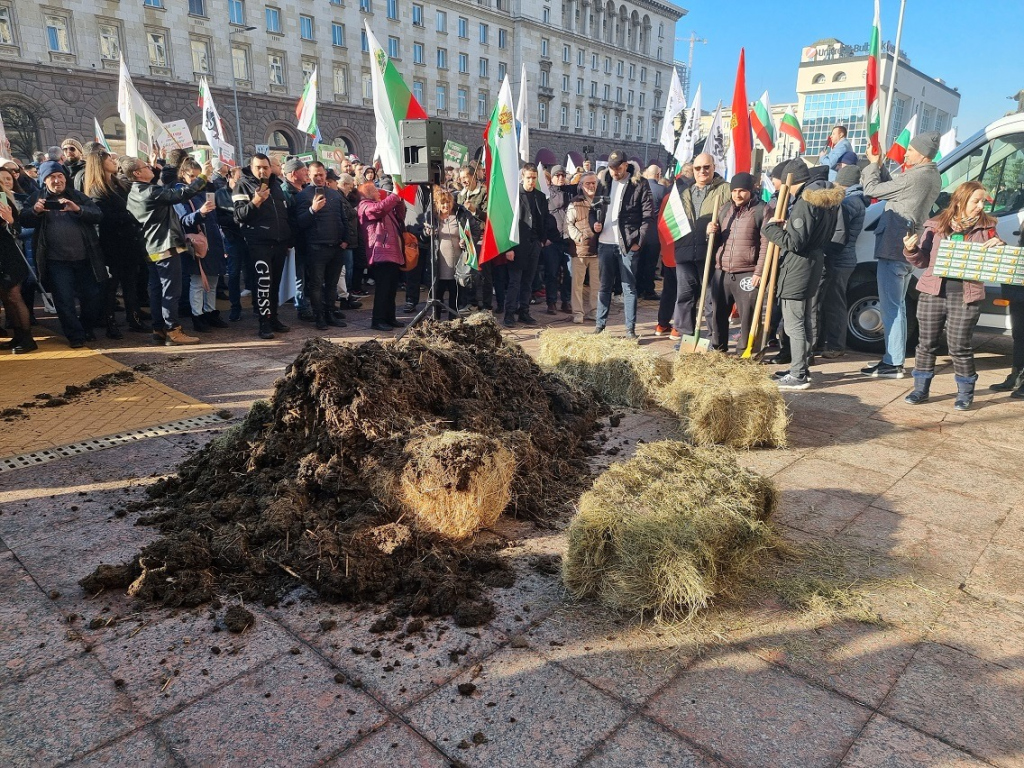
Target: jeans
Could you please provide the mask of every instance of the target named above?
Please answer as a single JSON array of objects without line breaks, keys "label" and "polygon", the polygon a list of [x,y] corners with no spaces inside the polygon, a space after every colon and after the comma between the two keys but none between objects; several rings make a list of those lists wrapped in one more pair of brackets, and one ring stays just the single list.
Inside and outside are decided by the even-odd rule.
[{"label": "jeans", "polygon": [[854,268],[834,268],[826,263],[819,288],[815,296],[815,304],[812,313],[814,347],[818,349],[843,351],[846,347],[846,339],[848,328],[846,289]]},{"label": "jeans", "polygon": [[342,250],[342,262],[344,277],[339,277],[336,286],[338,291],[337,295],[344,299],[354,299],[350,294],[352,280],[354,260],[352,248]]},{"label": "jeans", "polygon": [[910,282],[912,267],[906,262],[880,258],[877,262],[877,283],[881,313],[884,329],[886,349],[882,359],[883,364],[901,366],[905,361],[908,329],[905,298]]},{"label": "jeans", "polygon": [[543,262],[547,305],[554,306],[559,298],[563,302],[569,302],[571,297],[571,279],[567,265],[568,261],[564,241],[556,239],[551,245],[543,247],[541,251],[541,258]]},{"label": "jeans", "polygon": [[179,303],[182,287],[181,256],[176,254],[157,262],[149,262],[149,293],[153,330],[171,330],[179,326]]},{"label": "jeans", "polygon": [[791,353],[790,375],[799,378],[806,378],[809,372],[809,363],[812,352],[811,335],[811,300],[783,299],[781,303],[781,311],[786,333],[789,338],[789,346]]},{"label": "jeans", "polygon": [[507,264],[508,282],[505,299],[505,313],[506,317],[514,315],[517,311],[521,314],[529,314],[533,280],[537,272],[540,253],[540,244],[536,243],[520,245],[515,248],[514,260]]},{"label": "jeans", "polygon": [[[227,274],[229,301],[232,309],[241,309],[241,278],[244,270],[246,286],[251,290],[256,283],[255,274],[246,242],[241,235],[224,230],[223,234],[227,259]],[[254,304],[256,299],[253,291],[252,300]]]},{"label": "jeans", "polygon": [[[46,265],[46,286],[51,290],[62,332],[69,342],[83,342],[93,326],[98,322],[102,309],[102,296],[100,287],[95,278],[90,259],[84,259],[77,261],[49,261]],[[76,313],[76,297],[80,304],[80,315]]]},{"label": "jeans", "polygon": [[198,317],[216,311],[216,296],[219,277],[215,275],[207,275],[209,290],[204,289],[201,274],[190,274],[189,291],[189,302],[193,317]]},{"label": "jeans", "polygon": [[607,323],[612,293],[615,286],[616,269],[619,270],[625,310],[625,327],[627,332],[635,332],[637,305],[635,275],[639,259],[638,252],[623,252],[617,244],[598,244],[598,260],[600,276],[600,289],[598,295],[598,307],[596,321],[596,328],[604,328]]}]

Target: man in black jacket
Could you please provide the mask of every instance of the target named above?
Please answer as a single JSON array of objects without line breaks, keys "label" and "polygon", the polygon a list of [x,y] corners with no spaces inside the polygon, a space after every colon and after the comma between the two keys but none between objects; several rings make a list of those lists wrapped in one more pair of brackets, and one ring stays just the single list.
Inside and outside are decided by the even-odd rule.
[{"label": "man in black jacket", "polygon": [[311,309],[307,286],[310,277],[307,261],[309,254],[308,244],[298,224],[296,198],[309,186],[311,171],[301,159],[291,158],[282,163],[282,189],[289,208],[289,221],[294,237],[294,258],[296,277],[294,302],[299,320],[311,323],[314,319]]},{"label": "man in black jacket", "polygon": [[624,152],[616,150],[609,154],[607,173],[602,171],[598,178],[597,198],[602,200],[599,217],[593,229],[598,235],[598,259],[600,274],[600,286],[595,333],[602,333],[607,322],[617,269],[619,274],[624,298],[626,339],[636,339],[636,314],[637,310],[636,275],[640,250],[649,234],[655,236],[652,226],[655,219],[655,211],[649,185],[640,177],[632,163],[628,162]]},{"label": "man in black jacket", "polygon": [[578,192],[577,186],[568,183],[564,166],[556,165],[552,170],[548,201],[548,209],[554,218],[558,233],[551,244],[542,248],[541,257],[543,265],[548,315],[555,315],[560,293],[562,311],[570,314],[571,282],[568,266],[569,250],[565,230],[566,209]]},{"label": "man in black jacket", "polygon": [[305,187],[295,198],[296,221],[307,246],[306,259],[306,290],[317,330],[327,330],[328,326],[345,327],[345,323],[335,317],[333,311],[337,297],[337,286],[344,262],[343,251],[348,248],[348,226],[341,192],[327,186],[327,174],[325,166],[317,161],[309,165],[313,183]]},{"label": "man in black jacket", "polygon": [[274,332],[285,332],[291,330],[278,319],[278,298],[281,280],[288,249],[292,243],[293,234],[289,223],[287,202],[278,177],[273,175],[268,155],[257,153],[233,190],[232,197],[236,219],[240,225],[256,272],[256,305],[259,316],[259,336],[263,339],[274,339]]},{"label": "man in black jacket", "polygon": [[522,167],[519,195],[519,243],[505,255],[508,260],[508,286],[506,292],[504,324],[508,328],[515,328],[517,319],[527,325],[535,325],[536,321],[529,312],[532,283],[538,267],[540,249],[559,237],[557,227],[548,209],[547,201],[542,193],[536,189],[538,174],[537,166],[529,162]]}]

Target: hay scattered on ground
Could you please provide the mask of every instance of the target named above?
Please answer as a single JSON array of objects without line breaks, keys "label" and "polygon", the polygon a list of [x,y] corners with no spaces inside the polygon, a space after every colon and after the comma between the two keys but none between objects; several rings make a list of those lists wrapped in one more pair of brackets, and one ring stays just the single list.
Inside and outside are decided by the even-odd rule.
[{"label": "hay scattered on ground", "polygon": [[[175,476],[150,486],[149,513],[139,523],[157,525],[165,535],[124,566],[102,566],[81,583],[89,592],[132,586],[139,597],[169,605],[197,605],[224,591],[270,602],[302,582],[329,600],[389,602],[397,613],[452,615],[460,625],[482,624],[494,613],[485,587],[511,584],[513,577],[492,536],[458,542],[424,530],[424,516],[410,516],[410,506],[423,510],[447,493],[447,515],[467,513],[476,497],[491,493],[476,522],[455,525],[458,533],[492,520],[502,511],[546,526],[565,519],[589,479],[587,460],[601,405],[554,374],[543,372],[519,346],[506,341],[490,318],[418,327],[401,341],[340,347],[323,339],[310,339],[278,383],[271,403],[256,403],[242,423],[184,461]],[[397,478],[398,498],[374,491],[383,475]]]},{"label": "hay scattered on ground", "polygon": [[539,364],[553,369],[568,380],[592,387],[606,404],[638,408],[646,408],[656,404],[658,392],[671,377],[671,363],[633,341],[612,337],[609,333],[591,334],[579,332],[567,333],[548,330],[540,334],[540,349],[537,357]]},{"label": "hay scattered on ground", "polygon": [[788,414],[785,402],[776,384],[772,381],[769,369],[755,362],[743,360],[717,353],[679,355],[673,366],[673,379],[659,391],[661,405],[679,417],[684,430],[691,441],[700,446],[723,445],[740,449],[759,447],[785,447],[787,439]]},{"label": "hay scattered on ground", "polygon": [[568,528],[568,551],[563,563],[563,579],[570,592],[577,598],[593,597],[614,610],[669,621],[683,618],[704,607],[727,586],[730,576],[748,567],[761,552],[774,546],[776,540],[767,522],[776,507],[777,493],[771,481],[738,465],[730,451],[697,448],[672,440],[642,445],[631,460],[611,466],[580,499],[580,509]]}]

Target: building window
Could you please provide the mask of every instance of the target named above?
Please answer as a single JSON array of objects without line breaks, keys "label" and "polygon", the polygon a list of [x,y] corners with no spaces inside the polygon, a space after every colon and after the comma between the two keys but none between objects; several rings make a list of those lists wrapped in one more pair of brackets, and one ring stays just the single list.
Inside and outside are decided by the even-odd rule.
[{"label": "building window", "polygon": [[603,87],[603,98],[606,100],[610,100],[611,96],[610,91],[610,84],[605,83]]},{"label": "building window", "polygon": [[369,14],[372,13],[372,9],[371,0],[359,0],[359,7],[361,12]]},{"label": "building window", "polygon": [[436,96],[437,112],[442,113],[447,112],[448,107],[447,100],[447,86],[443,84],[438,84],[436,88]]},{"label": "building window", "polygon": [[923,132],[931,130],[934,116],[934,107],[922,106],[920,113],[919,130]]},{"label": "building window", "polygon": [[563,45],[563,55],[562,57],[563,63],[571,63],[571,46],[567,45]]},{"label": "building window", "polygon": [[563,127],[568,127],[568,106],[563,104],[560,109],[560,125]]},{"label": "building window", "polygon": [[285,85],[285,77],[284,56],[277,54],[269,54],[268,58],[269,80],[271,84],[282,86]]},{"label": "building window", "polygon": [[369,45],[368,38],[365,28],[360,30],[361,43],[360,43],[362,52],[367,53],[369,52]]},{"label": "building window", "polygon": [[413,63],[422,65],[425,64],[424,57],[424,45],[417,42],[413,44]]},{"label": "building window", "polygon": [[621,87],[617,87],[616,92],[615,101],[620,103],[622,102],[622,98],[623,90]]},{"label": "building window", "polygon": [[372,92],[373,88],[372,81],[372,75],[368,73],[364,73],[362,77],[362,93],[364,99],[372,99]]},{"label": "building window", "polygon": [[147,37],[149,61],[150,65],[157,67],[167,67],[167,59],[166,38],[164,33],[151,32],[147,32]]},{"label": "building window", "polygon": [[639,108],[644,108],[645,104],[645,92],[640,90],[638,104]]},{"label": "building window", "polygon": [[192,38],[190,42],[193,67],[193,73],[208,75],[212,70],[210,63],[210,43],[206,40]]},{"label": "building window", "polygon": [[541,56],[545,57],[549,56],[549,41],[545,38],[541,38]]},{"label": "building window", "polygon": [[655,83],[654,81],[655,88],[660,88],[661,86],[662,75],[661,71],[656,71],[655,74]]},{"label": "building window", "polygon": [[332,45],[339,47],[345,47],[345,28],[344,24],[332,23]]},{"label": "building window", "polygon": [[424,27],[423,14],[423,6],[419,4],[412,4],[412,22],[413,26],[420,27]]},{"label": "building window", "polygon": [[70,53],[71,51],[68,19],[66,17],[53,15],[47,15],[45,19],[48,47],[49,51],[59,53]]},{"label": "building window", "polygon": [[398,59],[400,56],[400,46],[399,39],[391,35],[388,39],[388,56],[392,59]]},{"label": "building window", "polygon": [[598,92],[598,85],[596,81],[591,81],[590,93],[590,97],[597,98]]},{"label": "building window", "polygon": [[[317,67],[316,61],[305,59],[301,60],[301,66],[303,78],[303,85],[308,83]],[[318,91],[319,89],[319,82],[318,84]]]},{"label": "building window", "polygon": [[549,87],[549,74],[547,70],[542,69],[540,73],[540,87]]},{"label": "building window", "polygon": [[561,90],[565,93],[568,93],[570,89],[570,79],[568,75],[563,75],[561,82],[562,86]]},{"label": "building window", "polygon": [[663,49],[660,45],[657,50],[657,52],[656,57],[658,61],[662,61],[663,59]]},{"label": "building window", "polygon": [[488,115],[488,95],[486,91],[480,91],[478,97],[478,119],[487,119]]},{"label": "building window", "polygon": [[204,17],[206,16],[205,7],[205,0],[189,0],[189,14],[193,16]]},{"label": "building window", "polygon": [[265,12],[267,31],[273,33],[281,33],[280,13],[279,9],[267,6]]},{"label": "building window", "polygon": [[423,83],[420,81],[413,81],[413,94],[417,101],[422,104],[424,98]]},{"label": "building window", "polygon": [[840,71],[835,74],[832,79],[832,82],[846,82],[847,77],[845,72]]},{"label": "building window", "polygon": [[229,18],[229,23],[237,25],[245,25],[245,19],[244,0],[228,0]]},{"label": "building window", "polygon": [[458,72],[464,74],[468,74],[468,54],[460,53],[458,56]]},{"label": "building window", "polygon": [[608,122],[607,113],[603,111],[601,118],[601,129],[602,133],[607,133],[608,126]]},{"label": "building window", "polygon": [[643,135],[643,118],[638,116],[636,123],[636,135],[637,139],[642,139]]},{"label": "building window", "polygon": [[624,68],[624,63],[622,60],[618,60],[616,67],[616,74],[619,78],[623,76]]},{"label": "building window", "polygon": [[506,49],[508,42],[508,35],[507,30],[503,29],[499,29],[498,34],[498,45],[499,49]]},{"label": "building window", "polygon": [[[100,52],[102,60],[117,60],[121,54],[120,27],[112,24],[99,24]],[[2,27],[2,22],[0,22],[0,42],[3,42]],[[0,9],[1,16],[7,9]]]},{"label": "building window", "polygon": [[303,15],[300,15],[300,37],[304,40],[315,41],[314,26],[314,21],[312,17]]},{"label": "building window", "polygon": [[595,128],[595,115],[594,111],[588,111],[588,130],[593,131]]},{"label": "building window", "polygon": [[630,63],[628,69],[628,78],[631,80],[635,79],[635,64]]},{"label": "building window", "polygon": [[[7,45],[14,45],[13,27],[11,19],[10,9],[6,8],[0,7],[0,44]],[[102,38],[102,30],[101,32],[101,40]]]},{"label": "building window", "polygon": [[144,6],[158,8],[164,8],[162,0],[144,0]]},{"label": "building window", "polygon": [[582,78],[578,78],[576,88],[576,94],[581,96],[584,95],[584,81]]},{"label": "building window", "polygon": [[631,132],[631,119],[628,115],[625,119],[624,129],[624,135],[628,137]]},{"label": "building window", "polygon": [[598,71],[599,67],[599,57],[596,53],[591,55],[591,69],[594,71]]},{"label": "building window", "polygon": [[616,135],[620,135],[621,119],[617,114],[613,119],[613,133]]},{"label": "building window", "polygon": [[329,0],[329,4],[331,5],[338,6],[342,6],[342,0]]},{"label": "building window", "polygon": [[631,90],[627,92],[627,106],[632,106],[634,102],[634,91]]},{"label": "building window", "polygon": [[398,13],[398,0],[386,0],[387,19],[396,20],[399,18]]},{"label": "building window", "polygon": [[457,91],[458,110],[461,115],[467,113],[468,107],[468,89],[460,87]]},{"label": "building window", "polygon": [[541,102],[538,104],[539,112],[539,121],[542,125],[547,123],[547,102]]},{"label": "building window", "polygon": [[[802,129],[806,142],[806,154],[818,156],[825,147],[832,128],[836,125],[845,125],[848,131],[847,136],[857,154],[865,153],[867,146],[866,107],[864,89],[855,90],[810,94],[805,97],[803,112],[801,116]],[[902,102],[894,100],[893,119],[899,111],[900,121],[895,131],[901,130],[903,126]]]},{"label": "building window", "polygon": [[936,113],[934,129],[940,133],[946,133],[949,118],[948,114],[940,110]]},{"label": "building window", "polygon": [[447,49],[443,48],[437,48],[437,68],[439,69],[448,70],[447,53]]},{"label": "building window", "polygon": [[479,42],[486,45],[489,41],[489,24],[479,23]]},{"label": "building window", "polygon": [[348,69],[347,65],[341,64],[335,64],[333,72],[333,87],[335,96],[339,98],[348,99]]},{"label": "building window", "polygon": [[458,38],[468,39],[468,19],[464,17],[459,17],[457,25],[458,27]]},{"label": "building window", "polygon": [[612,69],[611,62],[611,58],[606,56],[604,64],[604,72],[607,74],[611,74]]},{"label": "building window", "polygon": [[550,7],[544,7],[542,11],[542,19],[543,23],[548,24],[550,23]]},{"label": "building window", "polygon": [[586,58],[585,50],[581,48],[577,53],[577,66],[584,67]]},{"label": "building window", "polygon": [[646,67],[640,67],[640,74],[639,81],[642,83],[646,83],[646,78],[647,72]]},{"label": "building window", "polygon": [[232,61],[233,73],[235,80],[244,81],[250,81],[248,57],[248,49],[239,47],[232,47]]},{"label": "building window", "polygon": [[499,62],[498,69],[498,78],[499,82],[504,81],[507,71],[507,65],[503,62]]},{"label": "building window", "polygon": [[447,15],[446,11],[438,10],[436,13],[436,31],[440,33],[447,33]]},{"label": "building window", "polygon": [[489,75],[489,60],[486,58],[479,58],[479,76],[486,79]]},{"label": "building window", "polygon": [[816,74],[812,80],[812,84],[816,85],[825,84],[826,79],[824,74]]},{"label": "building window", "polygon": [[578,131],[582,126],[582,112],[580,108],[575,108],[575,127]]}]

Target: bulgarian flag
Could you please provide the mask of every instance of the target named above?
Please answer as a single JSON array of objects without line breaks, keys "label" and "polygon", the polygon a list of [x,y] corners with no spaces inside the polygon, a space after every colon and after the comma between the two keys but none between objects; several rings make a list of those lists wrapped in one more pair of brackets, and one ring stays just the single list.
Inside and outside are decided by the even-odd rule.
[{"label": "bulgarian flag", "polygon": [[401,185],[402,151],[400,124],[401,120],[427,119],[427,114],[415,98],[392,62],[371,31],[368,23],[364,21],[372,64],[372,94],[376,128],[376,157],[380,158],[384,173],[395,178],[397,194],[410,203],[415,197],[415,187]]},{"label": "bulgarian flag", "polygon": [[104,149],[110,154],[110,147],[103,133],[102,128],[97,118],[94,117],[94,123],[95,141],[103,145]]},{"label": "bulgarian flag", "polygon": [[471,232],[468,226],[460,222],[459,229],[460,241],[466,253],[465,259],[468,266],[475,270],[479,270],[479,261],[476,246],[473,240]]},{"label": "bulgarian flag", "polygon": [[765,203],[769,202],[775,191],[774,185],[770,175],[768,172],[762,172],[761,180],[762,184],[761,199]]},{"label": "bulgarian flag", "polygon": [[750,113],[750,123],[754,134],[764,149],[766,153],[771,153],[775,145],[775,133],[774,122],[771,115],[771,107],[767,89],[755,104]]},{"label": "bulgarian flag", "polygon": [[788,111],[784,114],[779,126],[779,132],[797,141],[799,145],[799,150],[802,155],[805,152],[806,144],[801,128],[800,123],[792,112]]},{"label": "bulgarian flag", "polygon": [[881,38],[879,0],[874,1],[874,21],[870,41],[866,77],[866,101],[869,145],[874,152],[880,154],[881,150],[879,134],[881,128],[880,99],[880,42]]},{"label": "bulgarian flag", "polygon": [[915,113],[907,125],[896,138],[886,155],[886,157],[902,166],[904,164],[907,151],[911,142],[916,134],[918,115]]},{"label": "bulgarian flag", "polygon": [[749,173],[752,165],[752,137],[745,86],[745,49],[741,48],[735,84],[730,121],[731,142],[728,151],[728,158],[726,165],[728,179],[737,173]]},{"label": "bulgarian flag", "polygon": [[310,136],[318,136],[317,113],[317,69],[314,67],[295,110],[298,130]]},{"label": "bulgarian flag", "polygon": [[518,148],[511,88],[507,75],[504,80],[484,134],[485,161],[488,175],[488,208],[481,253],[479,259],[480,263],[486,263],[518,244],[519,212],[519,175]]},{"label": "bulgarian flag", "polygon": [[685,212],[677,184],[673,184],[671,192],[665,205],[662,210],[658,223],[659,239],[664,242],[679,240],[691,232],[691,227]]},{"label": "bulgarian flag", "polygon": [[[934,159],[934,163],[938,163],[943,157],[947,156],[955,150],[957,146],[956,135],[956,129],[952,128],[940,137],[939,149]],[[948,184],[947,174],[943,173],[941,176],[941,182],[944,187]]]}]

